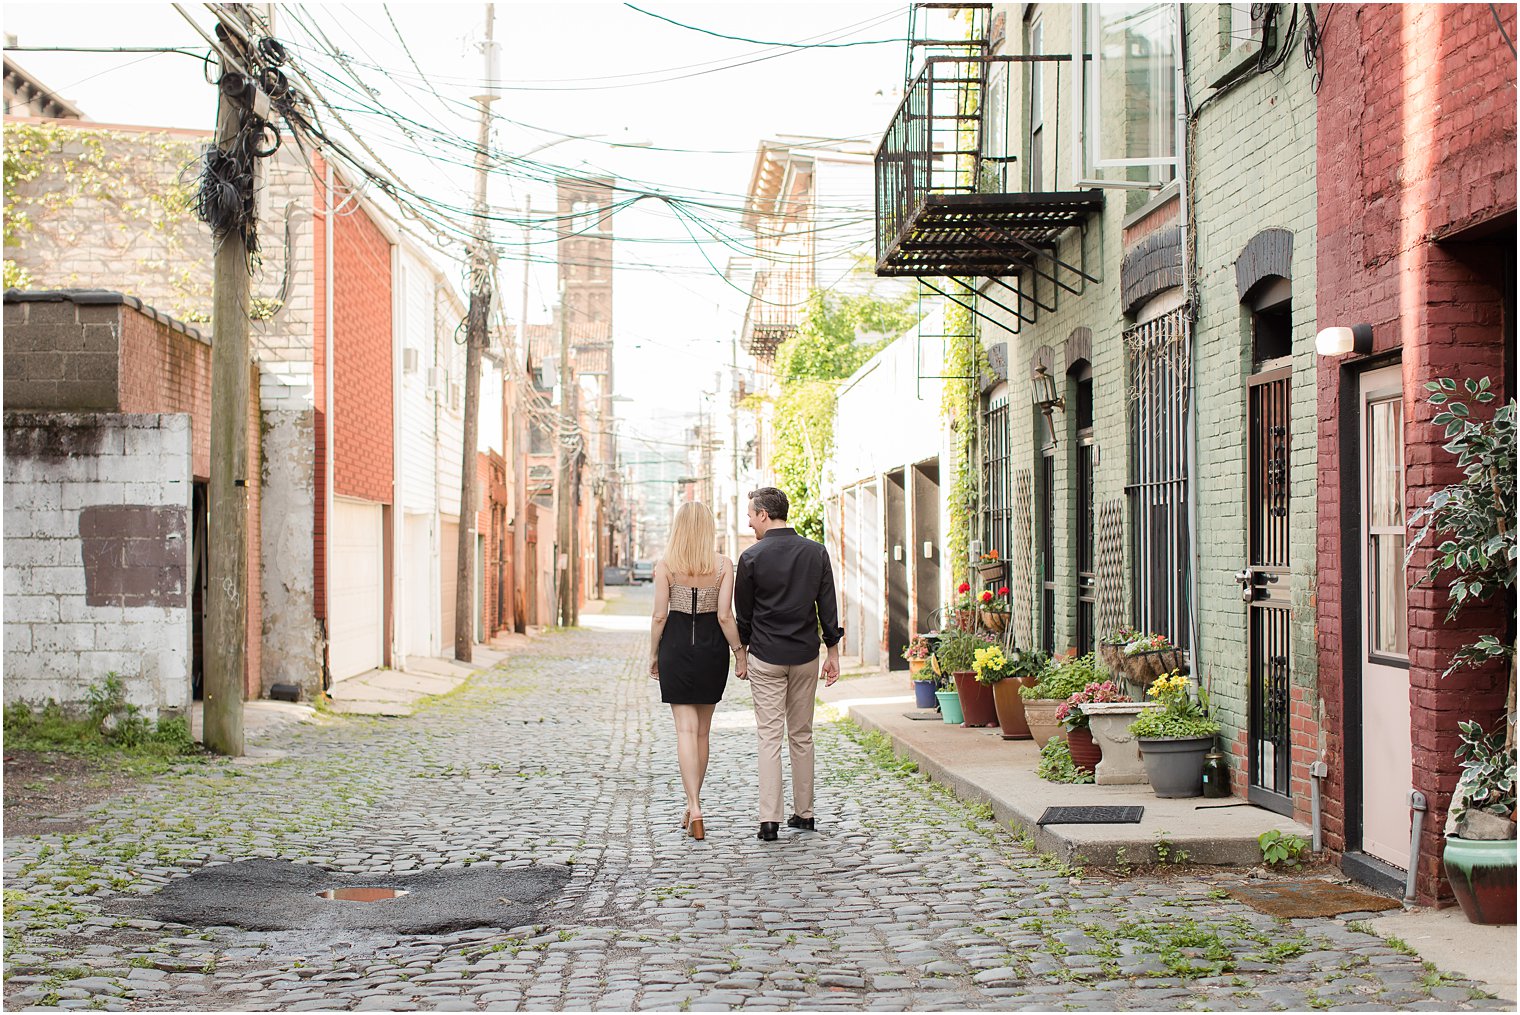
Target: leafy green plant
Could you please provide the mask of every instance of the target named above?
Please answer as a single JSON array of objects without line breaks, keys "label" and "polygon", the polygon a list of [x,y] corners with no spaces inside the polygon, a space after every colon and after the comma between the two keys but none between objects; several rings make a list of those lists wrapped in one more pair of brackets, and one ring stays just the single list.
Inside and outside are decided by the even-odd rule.
[{"label": "leafy green plant", "polygon": [[1020,689],[1020,694],[1027,700],[1046,699],[1066,699],[1085,688],[1088,684],[1104,680],[1107,676],[1101,671],[1094,654],[1067,659],[1042,671],[1036,684]]},{"label": "leafy green plant", "polygon": [[1053,782],[1079,784],[1092,783],[1095,779],[1091,772],[1077,768],[1072,760],[1067,742],[1062,738],[1051,738],[1040,751],[1040,759],[1035,772],[1042,779]]},{"label": "leafy green plant", "polygon": [[946,676],[958,672],[972,672],[974,668],[977,651],[992,644],[984,638],[971,632],[956,630],[950,630],[941,635],[935,653],[935,658],[941,673]]},{"label": "leafy green plant", "polygon": [[1221,726],[1219,722],[1209,717],[1207,701],[1203,691],[1199,689],[1199,699],[1195,700],[1191,692],[1191,681],[1178,672],[1158,678],[1147,692],[1164,706],[1144,711],[1127,728],[1133,736],[1154,739],[1212,737],[1220,732]]},{"label": "leafy green plant", "polygon": [[1264,862],[1269,866],[1282,866],[1292,868],[1302,864],[1309,849],[1309,843],[1301,836],[1291,833],[1285,833],[1276,829],[1272,829],[1258,835],[1258,842],[1262,851]]},{"label": "leafy green plant", "polygon": [[1446,834],[1455,835],[1460,822],[1469,810],[1482,810],[1506,818],[1515,812],[1516,805],[1516,750],[1505,747],[1505,732],[1502,727],[1486,733],[1477,721],[1463,721],[1458,724],[1461,743],[1455,754],[1463,769],[1449,805]]}]

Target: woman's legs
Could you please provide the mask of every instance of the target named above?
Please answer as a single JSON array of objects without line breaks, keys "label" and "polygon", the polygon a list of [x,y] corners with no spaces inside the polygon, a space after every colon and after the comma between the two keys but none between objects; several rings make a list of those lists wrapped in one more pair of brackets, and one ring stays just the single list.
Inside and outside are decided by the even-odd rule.
[{"label": "woman's legs", "polygon": [[698,796],[706,775],[709,757],[709,741],[712,718],[716,707],[715,703],[691,706],[697,717],[697,728],[696,733],[698,757],[698,774],[697,778]]},{"label": "woman's legs", "polygon": [[[707,707],[672,703],[671,708],[677,735],[678,759],[689,815],[692,819],[701,818],[700,791],[706,760],[705,738],[699,738],[700,720],[699,709]],[[699,748],[699,739],[703,742]]]}]

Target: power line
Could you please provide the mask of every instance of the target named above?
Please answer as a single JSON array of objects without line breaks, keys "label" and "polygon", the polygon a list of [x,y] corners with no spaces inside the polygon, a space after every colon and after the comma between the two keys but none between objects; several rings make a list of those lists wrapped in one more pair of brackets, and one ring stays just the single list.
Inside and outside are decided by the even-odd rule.
[{"label": "power line", "polygon": [[[641,14],[678,27],[713,37],[770,47],[781,47],[793,49],[828,49],[891,43],[903,43],[909,41],[905,38],[818,43],[765,41],[739,36],[726,34],[684,23],[668,17],[640,8],[630,3],[623,5]],[[900,11],[894,11],[892,17]]]}]

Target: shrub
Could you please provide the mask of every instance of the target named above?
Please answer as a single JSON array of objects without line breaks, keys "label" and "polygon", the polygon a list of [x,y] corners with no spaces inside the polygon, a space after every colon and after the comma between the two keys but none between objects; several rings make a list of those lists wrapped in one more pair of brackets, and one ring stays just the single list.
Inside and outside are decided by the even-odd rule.
[{"label": "shrub", "polygon": [[940,671],[945,675],[960,672],[969,672],[974,670],[976,651],[991,644],[986,639],[968,631],[950,630],[941,635],[935,655]]},{"label": "shrub", "polygon": [[1077,768],[1071,758],[1069,746],[1064,738],[1052,738],[1041,750],[1036,772],[1039,777],[1047,781],[1078,784],[1093,783],[1094,775],[1090,772]]},{"label": "shrub", "polygon": [[1096,658],[1092,653],[1084,656],[1069,659],[1045,670],[1035,686],[1021,688],[1020,693],[1025,699],[1066,699],[1085,688],[1089,683],[1100,682],[1106,679],[1106,674],[1100,671]]}]

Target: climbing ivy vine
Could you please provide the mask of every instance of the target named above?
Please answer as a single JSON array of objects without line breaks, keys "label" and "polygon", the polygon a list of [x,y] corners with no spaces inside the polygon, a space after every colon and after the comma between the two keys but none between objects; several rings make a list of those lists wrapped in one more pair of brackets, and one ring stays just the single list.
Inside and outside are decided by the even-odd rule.
[{"label": "climbing ivy vine", "polygon": [[951,479],[948,498],[949,520],[947,539],[952,584],[957,585],[969,578],[969,553],[971,534],[979,509],[978,429],[980,424],[979,402],[980,376],[987,368],[986,356],[969,310],[957,304],[947,302],[945,313],[947,335],[951,336],[947,344],[944,372],[947,378],[942,389],[941,415],[950,431],[952,455]]},{"label": "climbing ivy vine", "polygon": [[814,291],[810,296],[799,329],[778,348],[775,359],[775,375],[780,390],[775,399],[773,421],[776,446],[772,461],[778,486],[787,494],[791,507],[789,519],[800,534],[820,541],[823,537],[822,471],[834,448],[834,425],[838,386],[881,349],[916,323],[916,311],[912,295],[893,300],[868,295],[840,296]]}]

